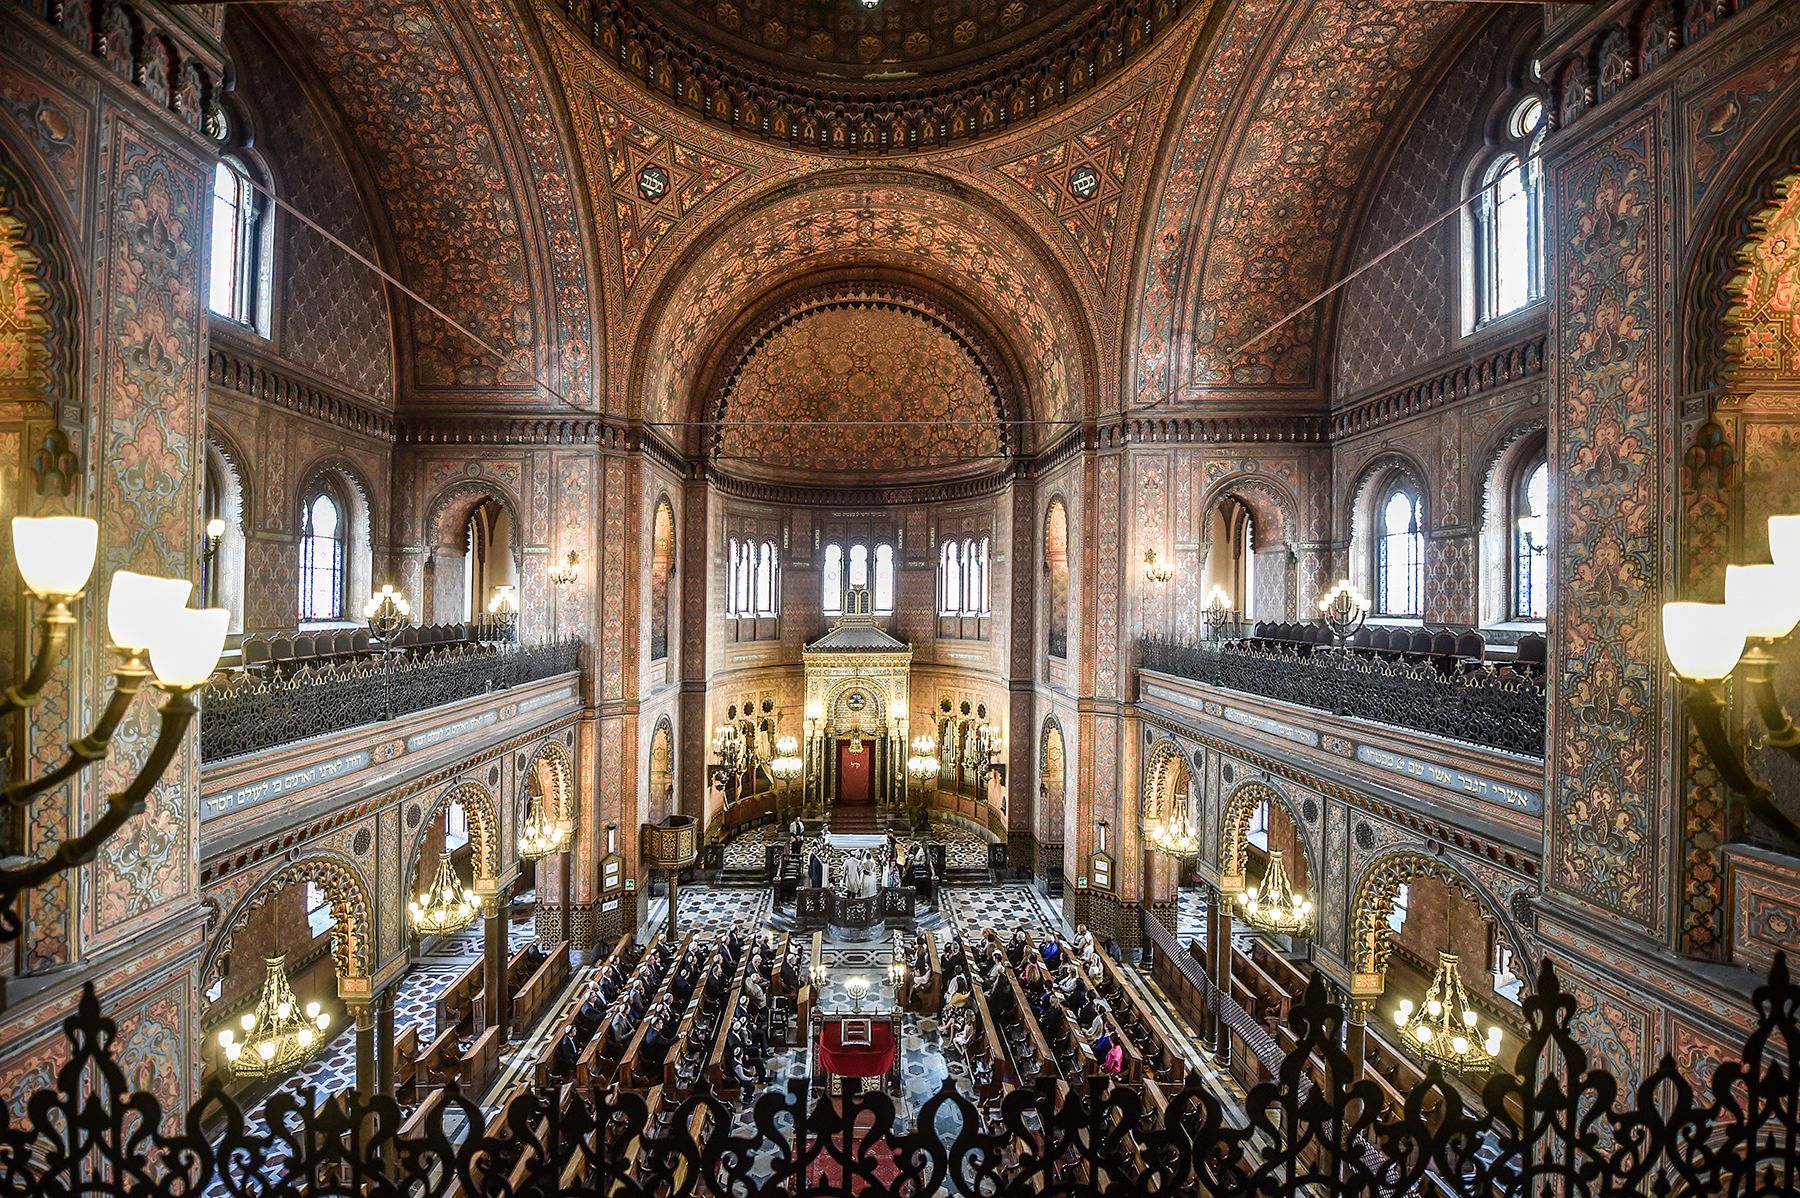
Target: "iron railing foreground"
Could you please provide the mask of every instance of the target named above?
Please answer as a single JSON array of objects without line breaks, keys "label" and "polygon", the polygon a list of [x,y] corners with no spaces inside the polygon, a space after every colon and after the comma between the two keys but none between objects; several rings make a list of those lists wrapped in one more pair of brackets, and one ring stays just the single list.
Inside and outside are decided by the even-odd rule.
[{"label": "iron railing foreground", "polygon": [[1445,676],[1429,663],[1388,660],[1359,652],[1320,646],[1304,656],[1293,650],[1262,647],[1246,643],[1189,641],[1145,636],[1139,640],[1139,665],[1142,669],[1348,717],[1404,728],[1531,758],[1543,757],[1547,717],[1545,690],[1538,680],[1485,667]]},{"label": "iron railing foreground", "polygon": [[566,639],[532,646],[471,642],[413,654],[378,654],[358,659],[303,666],[284,676],[238,674],[216,677],[203,688],[200,727],[201,758],[205,763],[223,760],[373,723],[573,671],[579,667],[580,640]]},{"label": "iron railing foreground", "polygon": [[64,1026],[71,1054],[50,1087],[28,1095],[0,1127],[0,1182],[6,1194],[100,1198],[244,1198],[606,1195],[753,1198],[808,1194],[911,1198],[943,1193],[1009,1198],[1014,1195],[1558,1195],[1597,1198],[1672,1194],[1785,1195],[1800,1191],[1799,1083],[1790,1068],[1800,1044],[1800,993],[1780,956],[1752,999],[1758,1020],[1738,1059],[1717,1067],[1707,1095],[1697,1094],[1671,1057],[1631,1092],[1591,1061],[1571,1030],[1578,1006],[1546,963],[1524,1008],[1528,1029],[1513,1070],[1487,1080],[1480,1114],[1433,1068],[1392,1118],[1374,1081],[1355,1079],[1340,1041],[1344,1015],[1316,977],[1290,1017],[1298,1040],[1273,1079],[1250,1089],[1240,1127],[1211,1093],[1195,1086],[1173,1093],[1160,1111],[1134,1086],[1018,1089],[988,1109],[947,1086],[905,1122],[885,1094],[813,1103],[803,1082],[756,1099],[747,1128],[733,1127],[732,1108],[704,1092],[661,1114],[641,1094],[527,1089],[491,1115],[453,1090],[414,1135],[399,1135],[404,1112],[392,1099],[324,1103],[310,1090],[277,1093],[264,1107],[265,1130],[253,1130],[229,1098],[210,1092],[170,1131],[155,1097],[135,1091],[114,1051],[116,1029],[89,986]]}]

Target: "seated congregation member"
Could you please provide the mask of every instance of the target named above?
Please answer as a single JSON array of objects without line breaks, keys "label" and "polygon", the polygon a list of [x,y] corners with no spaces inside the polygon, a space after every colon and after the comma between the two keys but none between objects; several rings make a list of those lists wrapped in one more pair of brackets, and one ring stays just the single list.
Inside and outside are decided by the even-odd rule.
[{"label": "seated congregation member", "polygon": [[574,1073],[582,1046],[578,1040],[574,1029],[570,1027],[558,1041],[553,1052],[552,1067],[557,1077],[567,1078]]},{"label": "seated congregation member", "polygon": [[761,1086],[762,1082],[761,1072],[751,1065],[743,1049],[739,1048],[731,1054],[731,1065],[734,1078],[744,1093],[748,1094]]},{"label": "seated congregation member", "polygon": [[942,1007],[943,1011],[953,1011],[967,1006],[971,1000],[971,993],[965,977],[960,971],[949,975],[943,994]]},{"label": "seated congregation member", "polygon": [[753,1011],[760,1012],[766,1007],[767,997],[763,976],[758,970],[753,969],[745,974],[742,993],[744,1000],[748,1003]]}]

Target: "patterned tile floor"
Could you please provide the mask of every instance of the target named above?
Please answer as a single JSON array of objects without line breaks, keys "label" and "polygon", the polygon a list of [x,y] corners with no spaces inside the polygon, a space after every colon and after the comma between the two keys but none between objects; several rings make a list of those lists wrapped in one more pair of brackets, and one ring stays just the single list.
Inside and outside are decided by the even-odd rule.
[{"label": "patterned tile floor", "polygon": [[1177,922],[1177,939],[1184,945],[1193,939],[1205,942],[1208,899],[1205,890],[1195,887],[1182,889],[1178,893]]},{"label": "patterned tile floor", "polygon": [[1059,911],[1032,884],[1001,884],[981,889],[946,889],[943,902],[946,915],[960,936],[971,939],[990,927],[1007,937],[1014,928],[1022,928],[1036,938],[1053,931],[1067,934],[1066,926]]},{"label": "patterned tile floor", "polygon": [[[987,842],[974,832],[960,826],[940,823],[933,825],[929,840],[946,845],[946,864],[952,868],[984,868],[987,863]],[[760,869],[764,863],[766,845],[785,840],[785,833],[773,825],[763,825],[739,835],[725,846],[725,864],[730,869]],[[833,850],[826,853],[835,865],[838,854]],[[913,837],[901,836],[902,842],[910,842]]]}]

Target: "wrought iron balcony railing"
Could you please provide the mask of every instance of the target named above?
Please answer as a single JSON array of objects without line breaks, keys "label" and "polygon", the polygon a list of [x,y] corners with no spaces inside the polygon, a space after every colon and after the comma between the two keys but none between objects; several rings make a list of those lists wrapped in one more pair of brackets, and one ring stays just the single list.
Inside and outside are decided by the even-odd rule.
[{"label": "wrought iron balcony railing", "polygon": [[1339,649],[1315,646],[1307,657],[1286,649],[1141,637],[1139,644],[1139,668],[1185,678],[1212,686],[1535,758],[1543,757],[1546,722],[1545,693],[1541,681],[1522,674],[1505,674],[1485,665],[1446,675],[1430,663],[1389,660]]},{"label": "wrought iron balcony railing", "polygon": [[213,762],[366,725],[572,671],[578,668],[580,641],[568,640],[530,646],[470,642],[415,655],[392,654],[306,666],[282,677],[246,674],[215,677],[202,691],[200,731],[202,761]]},{"label": "wrought iron balcony railing", "polygon": [[0,1182],[9,1194],[155,1198],[357,1195],[361,1198],[605,1195],[621,1198],[767,1198],[804,1193],[900,1198],[928,1195],[1201,1195],[1240,1198],[1281,1193],[1390,1198],[1429,1193],[1486,1198],[1551,1194],[1622,1198],[1651,1194],[1794,1194],[1800,1181],[1800,1092],[1788,1067],[1800,1051],[1799,995],[1780,956],[1751,999],[1756,1029],[1698,1088],[1670,1057],[1638,1086],[1623,1082],[1580,1045],[1573,1030],[1578,1004],[1545,962],[1523,1010],[1528,1029],[1513,1062],[1481,1083],[1481,1111],[1432,1064],[1403,1101],[1390,1102],[1341,1046],[1345,1015],[1316,976],[1289,1014],[1295,1041],[1271,1076],[1243,1094],[1241,1117],[1200,1084],[1161,1092],[1100,1077],[1041,1082],[977,1102],[951,1081],[917,1106],[874,1092],[834,1098],[797,1079],[759,1095],[742,1118],[699,1077],[688,1096],[626,1092],[601,1075],[544,1088],[526,1084],[493,1112],[455,1086],[411,1122],[394,1098],[332,1100],[310,1087],[277,1090],[253,1124],[225,1094],[210,1091],[182,1121],[141,1090],[116,1054],[118,1026],[103,1014],[91,985],[64,1024],[68,1057],[0,1121]]}]

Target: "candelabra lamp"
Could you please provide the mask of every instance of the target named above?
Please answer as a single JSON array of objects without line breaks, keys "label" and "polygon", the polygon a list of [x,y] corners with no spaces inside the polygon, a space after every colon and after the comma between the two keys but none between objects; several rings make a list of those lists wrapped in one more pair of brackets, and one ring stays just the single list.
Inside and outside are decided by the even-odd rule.
[{"label": "candelabra lamp", "polygon": [[1744,751],[1736,746],[1726,726],[1725,682],[1742,666],[1742,677],[1765,729],[1765,744],[1800,759],[1800,733],[1784,708],[1773,684],[1777,662],[1773,649],[1789,639],[1800,620],[1800,514],[1770,517],[1768,535],[1773,564],[1727,566],[1724,603],[1672,602],[1662,608],[1663,641],[1674,675],[1685,691],[1687,708],[1706,751],[1724,781],[1790,850],[1800,849],[1800,826],[1774,802],[1772,788],[1754,775]]},{"label": "candelabra lamp", "polygon": [[1143,562],[1143,572],[1147,581],[1156,585],[1166,584],[1175,577],[1175,568],[1169,564],[1160,560],[1154,547],[1145,550]]},{"label": "candelabra lamp", "polygon": [[893,942],[892,957],[888,969],[888,979],[893,991],[896,1009],[904,1002],[909,969],[903,936],[896,931]]},{"label": "candelabra lamp", "polygon": [[1401,1039],[1429,1061],[1435,1061],[1453,1073],[1486,1072],[1492,1068],[1500,1050],[1502,1034],[1498,1026],[1488,1025],[1484,1040],[1477,1037],[1478,1014],[1468,1000],[1458,969],[1458,957],[1450,951],[1440,951],[1437,968],[1422,1006],[1415,1008],[1411,999],[1402,999],[1395,1012],[1395,1022]]},{"label": "candelabra lamp", "polygon": [[454,873],[448,853],[439,855],[438,869],[432,883],[426,890],[409,901],[409,911],[414,928],[421,936],[450,934],[461,931],[472,922],[478,909],[477,897],[473,889],[463,885]]},{"label": "candelabra lamp", "polygon": [[1317,600],[1317,606],[1326,627],[1341,645],[1362,628],[1372,604],[1348,579],[1340,579]]},{"label": "candelabra lamp", "polygon": [[552,583],[560,587],[571,585],[579,579],[580,558],[576,550],[571,549],[567,553],[563,562],[551,570],[549,576]]},{"label": "candelabra lamp", "polygon": [[852,1002],[852,1013],[860,1013],[870,987],[869,981],[861,976],[848,979],[846,983],[846,991]]},{"label": "candelabra lamp", "polygon": [[518,854],[522,860],[536,860],[562,851],[566,837],[566,831],[558,821],[547,818],[542,797],[534,794],[529,801],[526,816],[519,833]]},{"label": "candelabra lamp", "polygon": [[756,770],[761,763],[754,746],[754,732],[752,728],[725,722],[716,728],[712,748],[720,762],[719,775],[722,781],[730,786],[730,801],[734,802],[743,797],[747,782],[753,783]]},{"label": "candelabra lamp", "polygon": [[219,1033],[218,1042],[233,1073],[240,1077],[255,1078],[279,1076],[292,1070],[318,1051],[331,1019],[316,1000],[302,1006],[297,1002],[284,969],[285,954],[265,958],[267,971],[257,1007],[241,1017],[242,1040],[229,1026]]},{"label": "candelabra lamp", "polygon": [[910,746],[912,751],[906,762],[906,772],[909,784],[908,805],[911,806],[910,787],[914,784],[927,788],[941,773],[941,764],[937,755],[937,740],[930,734],[923,734],[913,739]]},{"label": "candelabra lamp", "polygon": [[[130,784],[107,797],[104,810],[83,832],[59,843],[46,857],[10,860],[0,868],[0,940],[14,939],[21,930],[15,899],[60,873],[92,861],[103,844],[137,813],[178,753],[187,728],[198,712],[192,696],[216,668],[230,614],[223,609],[187,609],[192,582],[120,570],[113,574],[107,609],[108,634],[118,660],[112,671],[114,688],[91,731],[69,743],[66,760],[38,777],[17,779],[0,788],[0,806],[21,811],[107,756],[109,746],[142,686],[153,676],[164,695],[156,739]],[[13,518],[14,556],[26,588],[41,604],[33,662],[25,678],[0,692],[0,721],[38,706],[66,651],[77,618],[73,610],[88,583],[97,553],[98,525],[82,517]]]},{"label": "candelabra lamp", "polygon": [[1145,838],[1150,847],[1178,858],[1190,858],[1198,856],[1201,847],[1197,829],[1190,813],[1184,810],[1173,814],[1163,820],[1150,822],[1145,827]]},{"label": "candelabra lamp", "polygon": [[782,784],[784,796],[784,808],[790,804],[793,783],[804,773],[804,759],[799,755],[800,741],[791,735],[781,735],[775,743],[776,756],[770,761],[770,772]]},{"label": "candelabra lamp", "polygon": [[975,744],[975,771],[978,793],[985,796],[987,779],[1004,747],[1004,739],[1000,726],[984,722],[978,726]]},{"label": "candelabra lamp", "polygon": [[1268,854],[1268,867],[1260,887],[1252,886],[1239,895],[1240,915],[1250,925],[1271,934],[1292,936],[1308,934],[1312,924],[1313,904],[1310,898],[1296,891],[1286,873],[1281,849],[1271,849]]},{"label": "candelabra lamp", "polygon": [[516,587],[511,584],[503,584],[495,588],[487,607],[488,622],[494,640],[512,641],[516,634],[519,616],[519,607]]},{"label": "candelabra lamp", "polygon": [[371,596],[364,608],[365,620],[372,636],[379,640],[385,652],[396,647],[394,643],[398,633],[411,624],[412,611],[409,602],[403,593],[396,591],[391,584],[384,584],[380,591]]},{"label": "candelabra lamp", "polygon": [[1210,639],[1218,639],[1232,614],[1229,598],[1221,587],[1215,584],[1209,592],[1205,604],[1202,609],[1202,616]]}]

